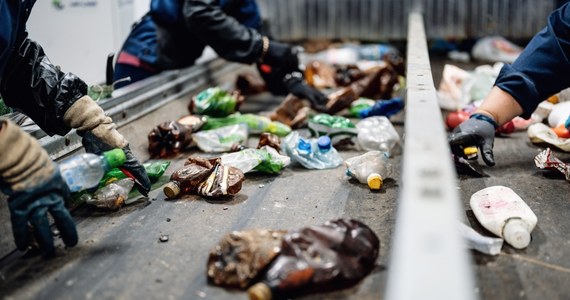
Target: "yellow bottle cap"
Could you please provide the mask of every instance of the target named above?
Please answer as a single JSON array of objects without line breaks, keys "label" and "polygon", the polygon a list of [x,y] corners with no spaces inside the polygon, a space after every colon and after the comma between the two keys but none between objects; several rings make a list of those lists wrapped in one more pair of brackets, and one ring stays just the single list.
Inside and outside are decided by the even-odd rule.
[{"label": "yellow bottle cap", "polygon": [[478,152],[478,148],[474,146],[464,147],[464,153],[467,158],[473,158],[477,156]]},{"label": "yellow bottle cap", "polygon": [[371,190],[380,190],[383,184],[383,181],[380,175],[376,173],[373,173],[368,176],[367,181],[368,185]]},{"label": "yellow bottle cap", "polygon": [[170,199],[177,197],[180,193],[180,187],[178,183],[177,182],[173,182],[171,181],[166,184],[163,189],[164,194]]},{"label": "yellow bottle cap", "polygon": [[271,300],[272,298],[272,294],[270,288],[265,283],[259,282],[254,285],[248,289],[248,293],[249,297],[250,300]]}]

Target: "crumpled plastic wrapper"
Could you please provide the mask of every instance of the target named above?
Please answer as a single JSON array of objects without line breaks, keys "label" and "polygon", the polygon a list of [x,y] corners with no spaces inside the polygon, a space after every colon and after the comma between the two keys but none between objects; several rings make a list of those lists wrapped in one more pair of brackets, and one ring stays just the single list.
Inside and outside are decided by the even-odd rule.
[{"label": "crumpled plastic wrapper", "polygon": [[134,181],[130,178],[126,178],[111,183],[100,189],[96,191],[92,197],[87,199],[86,203],[93,205],[99,208],[110,210],[117,210],[123,206],[128,198],[128,194],[132,189],[134,185]]},{"label": "crumpled plastic wrapper", "polygon": [[538,144],[543,143],[549,144],[569,153],[570,151],[570,139],[563,138],[559,138],[556,134],[551,128],[544,124],[540,123],[536,123],[529,126],[527,133],[532,143]]},{"label": "crumpled plastic wrapper", "polygon": [[265,146],[268,146],[273,148],[279,152],[280,150],[280,143],[281,143],[280,139],[277,135],[269,133],[262,133],[260,136],[258,144],[257,149],[259,149]]},{"label": "crumpled plastic wrapper", "polygon": [[208,277],[214,284],[229,287],[245,288],[249,286],[254,278],[280,253],[281,249],[282,238],[286,231],[284,230],[268,230],[261,229],[257,230],[235,231],[223,237],[220,243],[213,248],[210,252],[207,267],[207,273]]},{"label": "crumpled plastic wrapper", "polygon": [[272,121],[277,121],[287,125],[294,129],[301,128],[307,125],[309,117],[309,113],[311,110],[310,103],[309,103],[291,94],[286,97],[286,98],[271,114],[269,117]]},{"label": "crumpled plastic wrapper", "polygon": [[212,87],[201,92],[192,98],[187,109],[193,114],[204,115],[215,117],[224,117],[236,112],[245,99],[241,94],[239,90],[237,90],[230,92],[224,90],[219,87]]},{"label": "crumpled plastic wrapper", "polygon": [[187,116],[175,121],[164,122],[155,127],[148,135],[149,146],[148,148],[151,158],[166,158],[178,154],[191,144],[192,140],[192,133],[198,130],[205,122],[205,118],[198,116]]},{"label": "crumpled plastic wrapper", "polygon": [[186,162],[184,167],[176,171],[171,175],[170,180],[178,182],[180,186],[180,194],[196,194],[208,197],[218,197],[237,194],[241,189],[244,178],[243,172],[239,169],[221,164],[221,158],[206,159],[197,157],[190,157]]},{"label": "crumpled plastic wrapper", "polygon": [[570,182],[570,165],[566,163],[555,157],[550,148],[548,148],[541,152],[536,156],[534,160],[537,167],[541,169],[557,170],[564,175],[566,180]]}]

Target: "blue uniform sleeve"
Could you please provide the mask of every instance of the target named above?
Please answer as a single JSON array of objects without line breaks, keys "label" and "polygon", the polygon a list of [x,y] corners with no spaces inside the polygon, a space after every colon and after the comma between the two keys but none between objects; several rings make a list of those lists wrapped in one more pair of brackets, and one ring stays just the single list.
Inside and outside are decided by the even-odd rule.
[{"label": "blue uniform sleeve", "polygon": [[552,95],[570,86],[570,4],[566,4],[549,15],[547,26],[535,35],[516,61],[511,65],[504,65],[495,83],[496,86],[513,96],[523,109],[522,117],[529,118],[540,102]]}]

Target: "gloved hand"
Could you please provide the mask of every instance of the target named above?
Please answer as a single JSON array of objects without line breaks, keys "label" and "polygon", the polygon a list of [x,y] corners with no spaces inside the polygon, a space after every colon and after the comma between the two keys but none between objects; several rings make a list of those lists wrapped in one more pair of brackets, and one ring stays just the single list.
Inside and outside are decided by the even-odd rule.
[{"label": "gloved hand", "polygon": [[[146,171],[142,165],[132,153],[128,145],[122,148],[126,156],[126,160],[122,167],[132,174],[139,183],[134,186],[146,197],[151,188],[151,183]],[[95,154],[101,154],[106,151],[113,150],[111,149],[115,148],[103,142],[90,131],[88,131],[82,134],[82,143],[86,151]]]},{"label": "gloved hand", "polygon": [[268,46],[267,51],[262,55],[261,62],[270,66],[278,69],[282,72],[286,73],[298,70],[299,68],[299,63],[298,54],[302,51],[300,47],[296,47],[286,44],[267,40]]},{"label": "gloved hand", "polygon": [[489,166],[494,166],[495,164],[493,151],[495,131],[498,126],[496,122],[487,115],[477,113],[470,116],[470,119],[462,123],[454,129],[448,138],[452,152],[456,155],[463,157],[464,156],[463,149],[470,146],[477,146],[481,151],[484,162]]},{"label": "gloved hand", "polygon": [[47,215],[48,210],[52,216],[64,242],[68,246],[74,246],[78,239],[74,222],[64,205],[64,201],[70,194],[69,190],[56,167],[38,141],[23,131],[16,125],[10,121],[0,121],[0,179],[4,193],[9,196],[8,204],[11,214],[12,228],[17,248],[25,251],[31,242],[28,227],[29,222],[32,226],[38,243],[45,257],[53,256],[55,252],[52,235]]},{"label": "gloved hand", "polygon": [[121,148],[125,153],[127,159],[123,167],[135,177],[139,184],[136,185],[139,191],[146,196],[150,190],[151,184],[144,168],[132,153],[125,138],[116,130],[115,126],[110,117],[106,116],[102,108],[88,96],[84,96],[76,101],[64,114],[64,122],[69,126],[77,129],[78,134],[83,136],[82,143],[87,152],[98,154],[116,148]]},{"label": "gloved hand", "polygon": [[306,84],[302,78],[302,74],[295,72],[291,74],[287,74],[283,80],[288,91],[299,98],[308,100],[313,108],[318,111],[326,111],[326,105],[328,101],[327,95],[326,96],[316,89]]}]

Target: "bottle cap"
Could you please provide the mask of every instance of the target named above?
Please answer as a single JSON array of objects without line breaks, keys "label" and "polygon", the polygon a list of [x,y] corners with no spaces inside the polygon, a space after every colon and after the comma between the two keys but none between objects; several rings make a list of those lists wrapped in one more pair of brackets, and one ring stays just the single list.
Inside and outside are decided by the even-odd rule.
[{"label": "bottle cap", "polygon": [[317,143],[320,150],[322,150],[327,151],[331,149],[331,141],[330,137],[326,136],[322,136],[318,138]]},{"label": "bottle cap", "polygon": [[299,139],[299,141],[297,147],[298,150],[306,152],[311,152],[311,144],[303,139]]},{"label": "bottle cap", "polygon": [[469,159],[476,158],[478,154],[478,148],[475,146],[467,146],[469,147],[465,147],[463,151],[465,156]]},{"label": "bottle cap", "polygon": [[254,285],[248,289],[248,293],[249,297],[250,300],[268,300],[272,299],[272,294],[270,288],[265,283],[259,282]]},{"label": "bottle cap", "polygon": [[179,183],[174,181],[167,182],[163,189],[164,194],[170,199],[177,197],[180,193],[181,192],[180,188]]},{"label": "bottle cap", "polygon": [[521,249],[525,248],[529,245],[531,237],[526,225],[521,219],[509,219],[506,223],[503,229],[503,236],[506,242],[513,246],[514,248]]},{"label": "bottle cap", "polygon": [[372,173],[368,176],[367,181],[368,185],[371,190],[380,190],[383,184],[383,181],[381,177],[378,173]]},{"label": "bottle cap", "polygon": [[126,156],[123,150],[118,148],[114,149],[111,149],[113,150],[103,152],[103,156],[107,162],[107,163],[111,168],[115,168],[120,166],[124,164],[126,160]]}]

